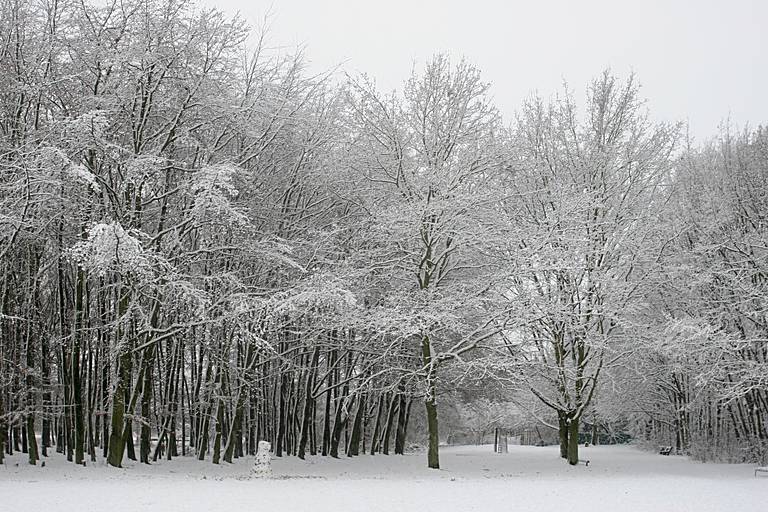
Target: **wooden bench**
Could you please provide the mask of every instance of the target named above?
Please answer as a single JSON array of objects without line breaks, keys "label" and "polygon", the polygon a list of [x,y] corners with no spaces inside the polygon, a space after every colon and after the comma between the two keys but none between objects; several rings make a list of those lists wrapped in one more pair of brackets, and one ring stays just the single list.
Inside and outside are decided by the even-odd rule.
[{"label": "wooden bench", "polygon": [[659,454],[662,455],[668,456],[671,454],[672,448],[671,446],[660,446],[659,450]]},{"label": "wooden bench", "polygon": [[768,466],[762,466],[764,467],[759,467],[755,468],[754,473],[755,477],[757,477],[758,473],[768,473]]}]

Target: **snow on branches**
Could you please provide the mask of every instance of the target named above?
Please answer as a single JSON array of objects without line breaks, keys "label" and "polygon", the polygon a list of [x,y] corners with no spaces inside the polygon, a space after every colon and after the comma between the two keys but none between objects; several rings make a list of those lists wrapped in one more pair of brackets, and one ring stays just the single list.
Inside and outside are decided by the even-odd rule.
[{"label": "snow on branches", "polygon": [[99,146],[104,145],[109,126],[109,122],[108,113],[103,110],[91,110],[65,122],[64,127],[65,136],[71,141],[75,141],[83,148],[95,148]]},{"label": "snow on branches", "polygon": [[122,275],[132,274],[141,275],[150,272],[150,264],[139,239],[128,232],[117,222],[98,223],[91,227],[88,233],[87,239],[77,243],[71,250],[71,255],[78,263],[80,267],[102,276],[110,272],[116,272]]},{"label": "snow on branches", "polygon": [[279,295],[275,297],[274,313],[281,315],[287,315],[292,317],[307,316],[312,317],[316,320],[334,323],[349,322],[358,306],[358,301],[353,293],[331,276],[327,275],[317,275],[307,280],[302,286],[283,295]]},{"label": "snow on branches", "polygon": [[191,187],[191,191],[195,198],[191,213],[200,223],[206,218],[214,218],[218,221],[228,225],[244,225],[249,221],[245,215],[232,205],[231,200],[237,198],[239,193],[233,182],[236,174],[239,170],[237,166],[230,164],[217,164],[204,167],[195,173]]},{"label": "snow on branches", "polygon": [[101,189],[99,184],[95,175],[87,169],[84,165],[73,162],[61,149],[54,147],[44,147],[39,152],[37,156],[37,164],[45,171],[52,173],[57,172],[61,172],[62,176],[62,180],[69,180],[87,187],[95,193],[99,193]]}]

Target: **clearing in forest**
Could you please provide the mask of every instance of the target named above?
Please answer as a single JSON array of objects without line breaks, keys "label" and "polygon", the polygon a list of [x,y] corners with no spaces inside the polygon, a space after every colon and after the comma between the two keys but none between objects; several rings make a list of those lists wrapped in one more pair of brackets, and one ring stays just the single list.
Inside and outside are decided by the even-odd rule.
[{"label": "clearing in forest", "polygon": [[217,466],[190,458],[178,458],[149,466],[130,462],[122,469],[110,468],[100,461],[83,468],[68,463],[58,453],[47,459],[46,468],[27,466],[21,453],[8,458],[0,473],[0,489],[4,510],[94,511],[120,512],[142,510],[195,512],[200,511],[337,511],[406,511],[431,512],[517,510],[588,512],[613,511],[763,512],[768,501],[768,478],[754,478],[752,465],[701,464],[680,456],[663,457],[628,446],[603,446],[583,448],[583,455],[591,460],[589,467],[566,465],[558,457],[558,447],[510,446],[509,454],[494,454],[492,446],[444,447],[441,451],[442,470],[436,471],[425,468],[423,452],[399,456],[364,456],[336,459],[311,457],[304,461],[291,457],[273,460],[275,479],[261,480],[248,477],[253,458],[248,457]]}]

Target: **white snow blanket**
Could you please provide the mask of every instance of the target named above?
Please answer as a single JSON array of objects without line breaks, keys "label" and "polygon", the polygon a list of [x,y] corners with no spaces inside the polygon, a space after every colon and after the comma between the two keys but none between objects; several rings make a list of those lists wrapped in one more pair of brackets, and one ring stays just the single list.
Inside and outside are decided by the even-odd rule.
[{"label": "white snow blanket", "polygon": [[234,464],[215,465],[189,456],[147,465],[124,460],[124,469],[108,468],[102,459],[85,467],[72,465],[53,450],[44,468],[26,465],[25,454],[13,454],[0,469],[1,511],[32,510],[66,512],[87,512],[107,509],[111,512],[146,510],[169,512],[227,511],[334,512],[344,511],[389,512],[460,512],[478,511],[597,512],[610,511],[633,512],[765,512],[768,501],[768,479],[753,477],[754,464],[729,465],[691,461],[681,456],[667,457],[626,446],[592,446],[580,449],[580,457],[592,460],[589,466],[568,466],[558,457],[558,447],[509,446],[509,454],[493,454],[493,445],[441,448],[441,471],[426,469],[426,454],[362,456],[336,459],[308,456],[305,462],[295,457],[274,458],[270,464],[280,479],[252,479],[253,457],[235,460]]}]

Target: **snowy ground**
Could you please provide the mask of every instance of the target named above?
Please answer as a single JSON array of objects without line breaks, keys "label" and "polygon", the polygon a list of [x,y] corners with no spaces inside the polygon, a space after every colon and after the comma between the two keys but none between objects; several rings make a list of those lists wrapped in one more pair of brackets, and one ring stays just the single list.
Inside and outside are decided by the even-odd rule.
[{"label": "snowy ground", "polygon": [[184,457],[150,466],[130,463],[123,469],[109,468],[98,462],[85,468],[66,463],[58,454],[48,458],[45,468],[28,466],[21,454],[8,458],[5,467],[0,467],[1,510],[76,511],[116,512],[146,510],[161,512],[184,511],[277,511],[281,512],[408,511],[585,511],[764,512],[768,510],[768,477],[753,477],[753,465],[700,464],[678,456],[665,457],[624,446],[591,447],[583,449],[582,457],[591,460],[590,466],[569,467],[558,459],[556,447],[510,446],[510,454],[494,454],[490,446],[441,448],[441,471],[426,470],[424,454],[333,459],[316,457],[303,462],[294,457],[274,460],[274,480],[255,480],[248,477],[252,458],[218,466]]}]

